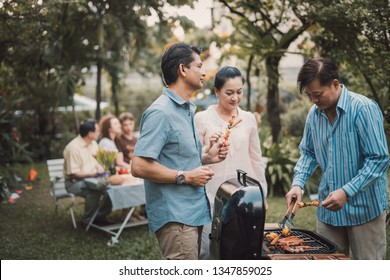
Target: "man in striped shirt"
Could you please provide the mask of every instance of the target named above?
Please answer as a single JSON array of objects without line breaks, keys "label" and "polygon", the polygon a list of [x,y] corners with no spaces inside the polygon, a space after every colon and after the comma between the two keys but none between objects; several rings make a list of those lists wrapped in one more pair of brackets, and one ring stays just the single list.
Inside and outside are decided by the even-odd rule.
[{"label": "man in striped shirt", "polygon": [[302,191],[307,180],[319,165],[322,171],[322,175],[318,193],[319,199],[322,203],[317,212],[318,219],[317,226],[318,233],[332,241],[338,246],[339,252],[349,255],[350,249],[354,259],[384,259],[386,255],[386,231],[385,220],[388,204],[387,181],[387,170],[389,166],[389,154],[383,124],[383,115],[377,104],[372,100],[362,95],[351,92],[339,82],[338,66],[330,59],[324,57],[307,61],[300,70],[297,80],[300,92],[304,92],[314,104],[308,114],[303,137],[299,147],[301,155],[295,167],[295,172],[291,189],[286,196],[287,206],[291,203],[292,198],[296,197],[298,201],[302,200]]}]

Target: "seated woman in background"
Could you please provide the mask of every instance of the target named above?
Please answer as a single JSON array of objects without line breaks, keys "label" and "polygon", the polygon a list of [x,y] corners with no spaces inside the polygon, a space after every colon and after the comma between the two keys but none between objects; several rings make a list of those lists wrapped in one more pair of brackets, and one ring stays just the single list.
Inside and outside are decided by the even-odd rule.
[{"label": "seated woman in background", "polygon": [[108,115],[101,118],[99,124],[101,135],[99,142],[99,146],[104,150],[117,151],[118,153],[115,159],[115,165],[121,169],[126,169],[129,173],[130,169],[130,165],[124,161],[123,153],[119,151],[115,143],[115,138],[122,133],[121,126],[119,120],[116,116],[112,115]]},{"label": "seated woman in background", "polygon": [[137,140],[137,139],[134,134],[135,119],[134,118],[133,114],[129,112],[125,112],[121,114],[120,113],[119,119],[122,129],[122,134],[115,138],[115,143],[119,151],[123,153],[124,160],[126,163],[130,163],[131,159],[132,159],[134,150]]}]

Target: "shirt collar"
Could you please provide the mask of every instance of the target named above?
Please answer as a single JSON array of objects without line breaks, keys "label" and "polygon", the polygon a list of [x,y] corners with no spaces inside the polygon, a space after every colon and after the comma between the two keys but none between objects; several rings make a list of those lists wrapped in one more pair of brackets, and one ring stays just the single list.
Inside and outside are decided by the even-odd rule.
[{"label": "shirt collar", "polygon": [[89,145],[80,134],[79,136],[78,134],[78,141],[79,141],[81,146],[83,147],[87,147],[91,145],[92,143],[92,141]]},{"label": "shirt collar", "polygon": [[[336,107],[339,108],[345,112],[349,109],[350,105],[350,102],[348,102],[349,97],[349,93],[346,87],[342,84],[341,85],[341,91]],[[315,104],[315,111],[318,115],[319,114],[323,111],[321,110],[319,110],[317,106]]]},{"label": "shirt collar", "polygon": [[163,90],[163,94],[170,98],[173,101],[179,105],[183,106],[181,105],[187,104],[189,105],[191,110],[195,111],[196,107],[196,105],[191,101],[186,102],[183,98],[178,95],[168,88],[164,87]]},{"label": "shirt collar", "polygon": [[344,111],[345,112],[349,109],[350,105],[350,102],[348,102],[349,97],[349,93],[346,87],[342,84],[341,85],[341,90],[342,88],[340,95],[337,105],[337,107]]}]

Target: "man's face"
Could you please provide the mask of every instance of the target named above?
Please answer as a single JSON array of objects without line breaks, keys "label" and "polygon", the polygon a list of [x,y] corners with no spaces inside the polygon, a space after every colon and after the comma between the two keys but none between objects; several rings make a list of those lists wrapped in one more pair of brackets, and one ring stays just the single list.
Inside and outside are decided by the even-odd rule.
[{"label": "man's face", "polygon": [[186,79],[188,84],[195,90],[197,90],[203,87],[204,80],[205,76],[205,72],[202,68],[202,61],[199,55],[195,53],[193,53],[194,60],[190,63],[189,67],[182,65],[181,66],[186,75]]},{"label": "man's face", "polygon": [[95,130],[94,132],[90,131],[88,134],[88,136],[89,136],[91,140],[97,140],[99,136],[100,132],[98,124],[95,124]]},{"label": "man's face", "polygon": [[132,120],[126,120],[122,122],[122,132],[125,134],[129,134],[133,132],[134,130],[134,121]]},{"label": "man's face", "polygon": [[340,85],[338,80],[334,80],[329,86],[321,86],[319,80],[315,79],[309,84],[304,88],[304,91],[310,100],[321,110],[327,110],[335,108],[337,104],[339,96]]}]

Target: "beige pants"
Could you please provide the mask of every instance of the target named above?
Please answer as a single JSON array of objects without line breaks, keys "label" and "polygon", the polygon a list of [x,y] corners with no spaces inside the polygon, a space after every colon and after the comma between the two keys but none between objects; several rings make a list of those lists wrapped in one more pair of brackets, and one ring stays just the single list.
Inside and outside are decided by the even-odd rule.
[{"label": "beige pants", "polygon": [[165,225],[156,232],[157,239],[160,247],[165,258],[169,260],[197,260],[199,255],[201,234],[202,230],[202,226],[198,227],[194,227],[185,225],[180,223],[170,222]]},{"label": "beige pants", "polygon": [[386,224],[385,226],[386,211],[380,215],[380,216],[369,222],[358,226],[345,226],[336,227],[317,221],[317,232],[321,235],[335,243],[338,247],[338,252],[342,253],[348,256],[351,248],[352,255],[355,260],[383,260],[386,255]]}]

